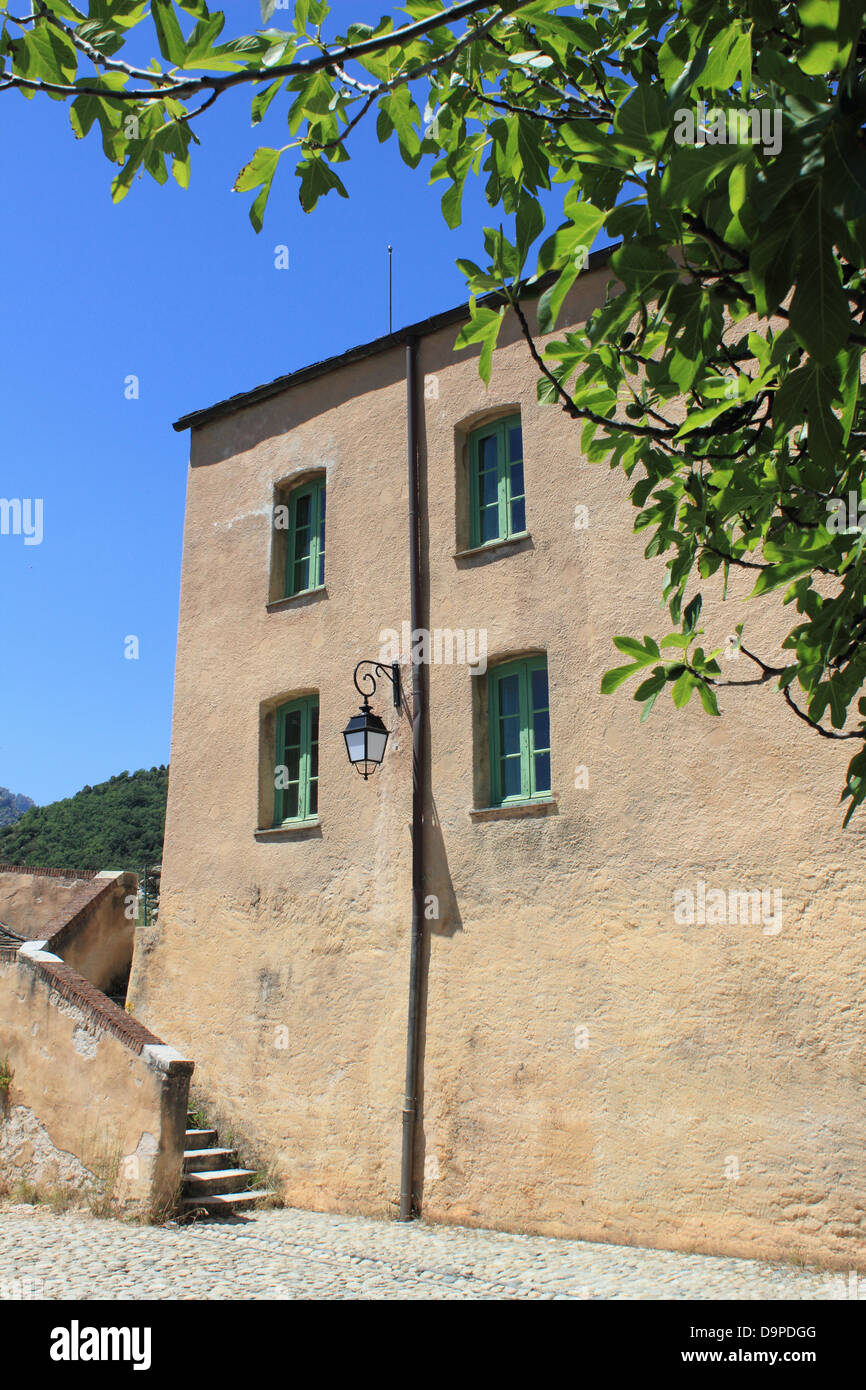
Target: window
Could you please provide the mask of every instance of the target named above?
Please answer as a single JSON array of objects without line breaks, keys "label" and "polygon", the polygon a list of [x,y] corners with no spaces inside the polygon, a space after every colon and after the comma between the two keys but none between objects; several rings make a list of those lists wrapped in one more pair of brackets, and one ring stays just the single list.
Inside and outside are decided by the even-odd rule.
[{"label": "window", "polygon": [[276,763],[274,777],[275,794],[274,803],[274,826],[314,818],[318,812],[318,757],[319,703],[318,696],[310,696],[283,705],[276,711]]},{"label": "window", "polygon": [[477,546],[522,534],[526,529],[522,434],[520,416],[516,415],[495,421],[476,430],[470,435],[470,506],[471,510],[470,545]]},{"label": "window", "polygon": [[325,540],[325,503],[326,491],[324,478],[320,478],[291,492],[289,500],[289,527],[286,551],[286,596],[291,596],[320,587],[324,584]]},{"label": "window", "polygon": [[548,678],[546,657],[538,656],[493,667],[489,672],[489,715],[491,746],[491,805],[550,797],[551,792]]}]

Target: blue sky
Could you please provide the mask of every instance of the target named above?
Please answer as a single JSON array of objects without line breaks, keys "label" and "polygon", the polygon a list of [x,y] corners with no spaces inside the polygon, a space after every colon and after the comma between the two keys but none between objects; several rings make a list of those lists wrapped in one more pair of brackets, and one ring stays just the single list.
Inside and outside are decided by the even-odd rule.
[{"label": "blue sky", "polygon": [[[463,228],[451,233],[440,217],[438,188],[401,163],[395,142],[379,147],[372,125],[355,132],[351,163],[340,166],[351,200],[328,196],[311,215],[301,212],[291,163],[283,163],[259,237],[246,217],[250,196],[230,193],[234,177],[258,144],[285,143],[285,107],[277,100],[262,127],[250,128],[249,93],[232,92],[200,121],[189,190],[141,178],[121,205],[111,205],[109,186],[113,172],[95,135],[75,141],[64,104],[7,93],[0,98],[0,178],[5,195],[0,225],[0,262],[4,269],[0,382],[3,428],[0,498],[43,499],[42,544],[25,546],[23,535],[0,535],[0,618],[3,656],[0,689],[0,784],[44,804],[117,773],[168,762],[188,440],[171,429],[174,418],[387,331],[387,243],[394,245],[394,326],[420,319],[466,297],[455,257],[483,258],[480,228],[490,217],[479,186],[466,190]],[[387,5],[340,1],[333,9],[339,23],[378,17]],[[229,4],[226,35],[255,27],[258,6]],[[290,269],[274,269],[274,247],[289,246]],[[139,638],[139,660],[125,659],[125,638]],[[125,399],[125,380],[139,377],[139,399]]]}]

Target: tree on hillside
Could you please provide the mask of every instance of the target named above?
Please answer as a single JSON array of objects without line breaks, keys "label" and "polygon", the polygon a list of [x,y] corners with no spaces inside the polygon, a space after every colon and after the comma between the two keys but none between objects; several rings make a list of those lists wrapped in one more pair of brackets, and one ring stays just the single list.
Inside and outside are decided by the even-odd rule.
[{"label": "tree on hillside", "polygon": [[[516,313],[538,369],[540,397],[574,418],[587,457],[624,470],[650,556],[668,557],[662,596],[672,627],[662,638],[615,638],[628,664],[604,675],[603,690],[640,676],[635,696],[646,715],[664,689],[681,708],[696,691],[707,713],[718,715],[719,654],[703,651],[699,624],[703,587],[726,584],[731,569],[753,571],[755,595],[772,594],[793,609],[781,664],[739,640],[758,685],[772,681],[789,713],[824,738],[848,743],[845,822],[866,795],[866,566],[864,544],[866,410],[859,387],[866,332],[866,176],[863,6],[853,0],[610,0],[567,6],[551,0],[503,0],[499,5],[407,0],[401,14],[335,34],[325,0],[296,0],[289,30],[272,27],[278,0],[263,0],[263,28],[224,40],[224,17],[197,0],[91,0],[87,15],[65,0],[35,1],[33,15],[5,19],[0,47],[0,89],[67,100],[76,135],[98,129],[106,155],[120,166],[111,193],[124,197],[138,173],[188,182],[191,148],[209,110],[231,87],[250,86],[254,124],[282,109],[289,123],[286,144],[260,147],[241,171],[234,188],[255,195],[249,216],[260,230],[270,190],[285,158],[293,163],[304,211],[330,191],[348,197],[344,179],[353,130],[368,116],[412,168],[429,159],[429,178],[443,183],[442,214],[450,227],[459,225],[464,182],[480,176],[495,218],[484,234],[486,265],[463,261],[472,315],[457,342],[481,344],[480,371],[489,380],[492,352],[507,305]],[[519,285],[549,276],[538,304],[538,330],[550,333],[593,240],[602,233],[620,242],[611,262],[619,281],[586,325],[539,351],[520,303]],[[123,61],[123,47],[149,25],[160,56],[144,67]]]}]

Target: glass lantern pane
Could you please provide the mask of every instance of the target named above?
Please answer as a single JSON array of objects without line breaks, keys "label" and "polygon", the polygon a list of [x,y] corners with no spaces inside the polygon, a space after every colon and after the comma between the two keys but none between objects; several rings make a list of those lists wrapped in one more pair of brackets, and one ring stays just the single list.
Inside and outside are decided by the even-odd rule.
[{"label": "glass lantern pane", "polygon": [[367,735],[367,756],[368,760],[378,764],[382,761],[387,740],[387,732],[369,731]]},{"label": "glass lantern pane", "polygon": [[359,762],[364,758],[366,741],[363,729],[346,734],[346,742],[348,754],[351,762],[355,763]]}]

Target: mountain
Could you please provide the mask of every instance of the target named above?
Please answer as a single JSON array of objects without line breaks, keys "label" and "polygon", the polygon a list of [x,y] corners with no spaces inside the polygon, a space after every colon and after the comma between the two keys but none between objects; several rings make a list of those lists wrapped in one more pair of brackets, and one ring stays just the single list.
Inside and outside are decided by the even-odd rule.
[{"label": "mountain", "polygon": [[24,865],[78,869],[139,869],[161,863],[169,768],[163,765],[133,773],[123,772],[98,785],[86,786],[72,797],[42,806],[30,806],[15,822],[0,830],[0,862]]},{"label": "mountain", "polygon": [[0,786],[0,827],[5,827],[13,824],[29,809],[36,804],[30,798],[23,795],[13,793],[6,788]]}]

